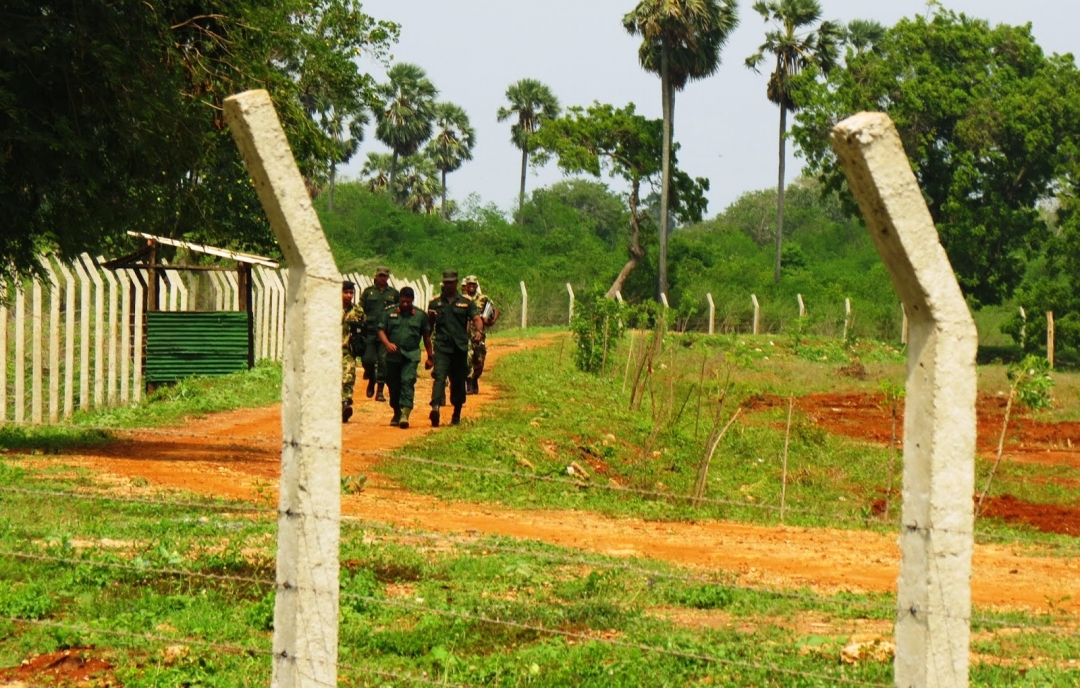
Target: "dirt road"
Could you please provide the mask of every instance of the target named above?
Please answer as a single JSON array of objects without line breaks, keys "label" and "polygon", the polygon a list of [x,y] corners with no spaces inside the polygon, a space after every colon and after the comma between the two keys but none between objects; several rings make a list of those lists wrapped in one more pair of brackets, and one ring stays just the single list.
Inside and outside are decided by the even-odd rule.
[{"label": "dirt road", "polygon": [[[759,526],[728,522],[670,523],[606,517],[586,512],[546,510],[519,511],[486,504],[451,503],[405,491],[378,474],[378,457],[354,452],[389,452],[428,432],[458,432],[458,428],[428,428],[425,409],[418,407],[415,426],[407,432],[388,426],[389,413],[385,405],[361,398],[352,421],[344,427],[343,442],[348,451],[343,458],[343,474],[366,473],[370,479],[363,494],[343,498],[344,513],[396,525],[446,533],[476,532],[537,540],[585,551],[617,556],[641,556],[667,561],[690,569],[735,572],[741,584],[856,592],[895,590],[899,556],[895,536],[859,531]],[[149,431],[79,456],[62,456],[64,462],[129,480],[140,478],[155,486],[242,499],[272,498],[279,470],[280,408],[275,407],[226,413],[195,420],[170,435]],[[973,583],[973,601],[982,608],[1080,611],[1080,559],[1046,557],[1024,546],[976,546]],[[487,365],[494,366],[503,355],[551,343],[544,339],[525,342],[495,340],[491,347]],[[498,398],[498,391],[486,384],[479,395],[470,397],[463,416],[472,417]],[[429,398],[430,378],[422,375],[417,400]]]}]

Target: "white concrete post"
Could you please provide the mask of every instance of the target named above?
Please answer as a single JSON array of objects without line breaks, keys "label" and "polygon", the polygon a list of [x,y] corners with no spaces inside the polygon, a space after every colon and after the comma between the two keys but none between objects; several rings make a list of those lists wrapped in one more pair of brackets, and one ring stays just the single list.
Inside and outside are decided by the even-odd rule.
[{"label": "white concrete post", "polygon": [[[118,370],[117,366],[118,348],[118,305],[117,280],[112,270],[100,268],[108,285],[107,342],[108,349],[107,354],[107,370],[106,387],[108,404],[113,405],[117,403],[117,382]],[[106,259],[102,256],[97,256],[97,263],[99,267],[105,263]]]},{"label": "white concrete post", "polygon": [[624,300],[622,296],[621,291],[616,291],[615,294],[616,301],[623,304]]},{"label": "white concrete post", "polygon": [[267,359],[267,306],[269,295],[265,272],[268,269],[264,266],[255,265],[252,271],[252,295],[254,311],[254,318],[255,354],[257,359]]},{"label": "white concrete post", "polygon": [[573,319],[575,303],[575,294],[571,284],[566,282],[566,286],[569,297],[569,309],[568,324],[572,323]]},{"label": "white concrete post", "polygon": [[91,282],[81,261],[77,257],[73,262],[73,266],[77,275],[80,286],[79,306],[80,328],[80,357],[79,372],[80,376],[79,395],[79,408],[84,410],[90,407],[91,391],[89,374],[90,368],[90,345],[91,341],[90,328],[90,314]]},{"label": "white concrete post", "polygon": [[3,288],[4,293],[0,293],[0,424],[7,421],[7,399],[8,339],[8,331],[9,325],[8,318],[9,314],[6,304],[6,280],[1,280],[0,284]]},{"label": "white concrete post", "polygon": [[661,302],[664,308],[667,309],[669,308],[669,303],[668,298],[666,293],[661,293],[660,296]]},{"label": "white concrete post", "polygon": [[715,303],[711,293],[707,293],[706,297],[708,305],[708,310],[709,314],[708,319],[708,333],[711,335],[715,333]]},{"label": "white concrete post", "polygon": [[60,368],[59,357],[60,313],[60,284],[50,259],[46,256],[40,256],[39,260],[50,283],[49,296],[49,423],[54,424],[59,422],[59,378]]},{"label": "white concrete post", "polygon": [[340,276],[267,91],[249,91],[225,99],[226,116],[252,177],[274,233],[291,267],[283,387],[283,443],[280,491],[272,686],[278,688],[337,686],[341,445],[340,400]]},{"label": "white concrete post", "polygon": [[521,314],[521,328],[524,329],[528,327],[528,294],[524,281],[520,281],[520,287],[522,299]]},{"label": "white concrete post", "polygon": [[971,559],[973,544],[973,512],[977,331],[896,130],[887,114],[861,113],[838,124],[831,139],[874,241],[911,319],[904,421],[904,470],[900,573],[897,602],[895,686],[967,686],[968,678]]},{"label": "white concrete post", "polygon": [[15,313],[15,334],[14,399],[15,403],[14,414],[14,423],[21,423],[25,422],[25,295],[20,278],[17,277],[15,286],[16,290]]},{"label": "white concrete post", "polygon": [[1026,334],[1027,318],[1025,309],[1022,305],[1019,309],[1019,313],[1021,318],[1022,324],[1020,334],[1020,346],[1022,350],[1026,349]]},{"label": "white concrete post", "polygon": [[75,337],[76,323],[75,319],[76,309],[76,286],[74,276],[66,263],[58,261],[58,266],[64,278],[65,286],[65,338],[64,353],[65,357],[64,368],[64,402],[63,417],[67,419],[72,417],[74,410],[74,369]]},{"label": "white concrete post", "polygon": [[214,310],[219,312],[226,310],[225,306],[226,298],[226,291],[227,287],[220,273],[215,271],[210,271],[208,274],[210,280],[214,303]]},{"label": "white concrete post", "polygon": [[142,375],[143,369],[143,362],[144,302],[144,295],[145,287],[137,270],[127,270],[134,292],[133,302],[134,306],[133,320],[134,324],[132,360],[133,367],[132,376],[132,400],[137,403],[141,400],[144,388]]},{"label": "white concrete post", "polygon": [[759,334],[760,326],[760,305],[757,296],[752,293],[751,298],[753,309],[753,315],[752,334]]},{"label": "white concrete post", "polygon": [[906,309],[902,307],[902,321],[901,342],[905,347],[908,343],[909,337],[909,320]]},{"label": "white concrete post", "polygon": [[239,310],[239,286],[237,274],[231,271],[223,274],[228,288],[225,301],[226,310],[230,310],[235,311]]},{"label": "white concrete post", "polygon": [[846,342],[847,341],[849,329],[851,325],[852,313],[851,301],[850,298],[845,298],[845,315],[843,333],[842,339]]},{"label": "white concrete post", "polygon": [[801,293],[797,295],[798,309],[800,318],[805,317],[806,311],[804,300]]},{"label": "white concrete post", "polygon": [[86,271],[94,285],[94,407],[99,408],[104,402],[104,303],[104,283],[95,264],[89,254],[83,252],[81,256]]},{"label": "white concrete post", "polygon": [[43,352],[42,348],[43,334],[43,298],[41,281],[36,277],[32,281],[32,364],[31,423],[40,424],[43,418]]},{"label": "white concrete post", "polygon": [[418,308],[426,312],[429,301],[429,296],[431,292],[431,284],[427,275],[422,273],[421,278],[422,290],[418,291],[418,296],[422,293],[423,303],[418,305]]},{"label": "white concrete post", "polygon": [[1054,315],[1052,311],[1046,311],[1047,325],[1047,360],[1050,368],[1053,369],[1055,361],[1055,326]]},{"label": "white concrete post", "polygon": [[119,354],[120,358],[120,403],[126,406],[130,401],[131,352],[132,354],[131,339],[132,332],[131,325],[131,287],[132,277],[127,270],[117,270],[117,276],[121,285],[120,344]]}]

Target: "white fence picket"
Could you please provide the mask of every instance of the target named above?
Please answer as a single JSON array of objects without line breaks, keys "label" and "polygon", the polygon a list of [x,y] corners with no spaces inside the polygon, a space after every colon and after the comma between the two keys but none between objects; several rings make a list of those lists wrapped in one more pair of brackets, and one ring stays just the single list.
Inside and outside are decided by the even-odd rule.
[{"label": "white fence picket", "polygon": [[18,424],[25,422],[25,294],[21,282],[16,281],[15,338],[15,357],[14,380],[15,386],[14,395],[15,399],[14,416],[14,422]]},{"label": "white fence picket", "polygon": [[104,403],[104,323],[104,284],[96,265],[88,254],[84,253],[81,255],[86,271],[93,283],[94,289],[94,408],[100,408]]},{"label": "white fence picket", "polygon": [[74,410],[74,375],[75,365],[74,361],[76,321],[76,280],[71,270],[66,263],[58,260],[57,264],[64,279],[65,298],[64,296],[65,312],[64,341],[64,402],[63,415],[65,419],[72,417]]},{"label": "white fence picket", "polygon": [[54,424],[59,422],[59,392],[60,370],[59,354],[60,332],[60,284],[51,260],[47,257],[43,256],[39,259],[49,281],[49,396],[48,413],[49,423]]},{"label": "white fence picket", "polygon": [[31,422],[35,424],[41,424],[42,420],[43,398],[42,382],[43,378],[42,343],[43,306],[42,287],[40,280],[36,278],[32,280],[32,336],[31,345],[32,349],[31,394]]},{"label": "white fence picket", "polygon": [[[117,380],[118,370],[117,366],[118,348],[118,307],[117,280],[112,270],[102,269],[107,285],[107,365],[106,394],[109,405],[117,403]],[[104,257],[98,255],[97,259],[98,267],[106,262]]]},{"label": "white fence picket", "polygon": [[138,271],[129,269],[127,272],[134,291],[134,312],[132,320],[134,324],[133,343],[133,353],[132,396],[135,403],[141,401],[143,390],[143,380],[142,376],[144,347],[143,336],[144,326],[144,299],[145,287],[141,276]]},{"label": "white fence picket", "polygon": [[6,304],[6,292],[3,301],[0,301],[0,323],[2,323],[2,327],[0,327],[0,423],[6,422],[7,418],[7,403],[8,399],[7,392],[8,346],[9,313]]},{"label": "white fence picket", "polygon": [[117,270],[116,275],[119,282],[121,292],[120,297],[121,310],[120,317],[120,331],[119,354],[120,371],[119,398],[122,405],[128,404],[130,400],[131,328],[131,278],[126,270]]}]

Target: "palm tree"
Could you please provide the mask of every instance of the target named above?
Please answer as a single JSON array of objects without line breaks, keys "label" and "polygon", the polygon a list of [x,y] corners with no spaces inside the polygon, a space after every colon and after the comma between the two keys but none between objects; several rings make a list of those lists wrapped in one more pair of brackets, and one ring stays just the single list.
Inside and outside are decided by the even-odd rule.
[{"label": "palm tree", "polygon": [[[767,22],[774,22],[774,29],[766,32],[766,39],[757,52],[746,59],[746,65],[756,71],[766,59],[766,54],[775,55],[776,65],[768,80],[767,98],[780,107],[777,229],[775,239],[774,281],[780,282],[783,227],[787,114],[796,111],[800,106],[794,101],[792,80],[804,70],[813,66],[826,75],[837,62],[839,47],[844,35],[844,29],[839,23],[821,20],[821,10],[818,0],[760,0],[752,6]],[[817,30],[806,30],[817,23]]]},{"label": "palm tree", "polygon": [[438,93],[434,85],[427,79],[425,71],[419,66],[408,63],[396,63],[388,72],[388,81],[377,86],[375,91],[379,101],[372,107],[376,122],[376,137],[393,151],[387,187],[393,194],[396,190],[395,179],[399,157],[414,155],[432,134],[434,100]]},{"label": "palm tree", "polygon": [[443,187],[439,180],[440,171],[433,160],[423,155],[414,155],[406,159],[408,165],[400,180],[400,191],[404,206],[416,213],[425,213],[430,214],[435,211],[436,201],[443,193]]},{"label": "palm tree", "polygon": [[522,79],[510,85],[505,93],[510,107],[501,107],[497,114],[498,121],[502,122],[516,116],[517,120],[511,127],[511,139],[514,145],[522,150],[522,160],[519,195],[519,223],[524,202],[525,194],[526,173],[531,139],[544,121],[557,118],[561,110],[558,100],[548,86],[535,79]]},{"label": "palm tree", "polygon": [[426,147],[427,156],[441,173],[441,184],[442,190],[441,213],[443,219],[447,219],[446,182],[446,175],[460,168],[465,161],[472,159],[472,150],[475,144],[475,131],[470,124],[468,116],[462,108],[452,103],[437,103],[434,109],[434,121],[437,131]]},{"label": "palm tree", "polygon": [[639,62],[643,68],[660,76],[662,92],[663,126],[658,281],[658,298],[667,292],[667,248],[670,220],[674,92],[684,88],[689,81],[705,78],[715,73],[720,65],[720,52],[738,22],[737,0],[641,0],[634,10],[623,17],[623,26],[632,35],[643,38],[639,51]]},{"label": "palm tree", "polygon": [[848,23],[846,29],[846,41],[853,49],[856,57],[876,50],[886,31],[885,27],[879,22],[872,20],[855,19]]},{"label": "palm tree", "polygon": [[356,153],[363,138],[363,128],[368,122],[367,115],[360,109],[350,115],[335,108],[331,108],[320,116],[323,129],[329,132],[333,148],[332,156],[330,160],[330,170],[328,192],[328,210],[333,211],[333,204],[337,165],[347,162]]}]

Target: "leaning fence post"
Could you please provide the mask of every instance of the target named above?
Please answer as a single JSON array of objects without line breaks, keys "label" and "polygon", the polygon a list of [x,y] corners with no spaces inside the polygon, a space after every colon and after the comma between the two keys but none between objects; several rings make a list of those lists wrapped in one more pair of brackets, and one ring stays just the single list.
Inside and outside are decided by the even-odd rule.
[{"label": "leaning fence post", "polygon": [[670,308],[668,298],[666,293],[660,293],[660,299],[663,306],[666,309]]},{"label": "leaning fence post", "polygon": [[[108,333],[107,342],[108,346],[107,359],[107,380],[106,387],[108,403],[113,404],[117,403],[117,367],[118,339],[117,322],[118,318],[117,307],[117,280],[112,271],[106,268],[101,268],[108,285],[108,316],[107,323]],[[97,261],[99,266],[107,262],[103,256],[98,256]]]},{"label": "leaning fence post", "polygon": [[1026,350],[1026,336],[1027,318],[1025,308],[1022,306],[1018,308],[1021,320],[1020,343],[1021,350]]},{"label": "leaning fence post", "polygon": [[801,318],[805,317],[806,311],[804,300],[801,293],[797,295],[797,301],[798,305],[799,317]]},{"label": "leaning fence post", "polygon": [[74,362],[75,338],[76,286],[74,276],[66,263],[58,259],[57,264],[64,278],[65,288],[65,320],[64,333],[65,339],[64,354],[64,399],[63,418],[70,418],[74,412]]},{"label": "leaning fence post", "polygon": [[16,424],[24,423],[25,419],[25,295],[20,276],[16,278],[15,286],[16,290],[15,311],[15,336],[14,397],[15,403],[13,419]]},{"label": "leaning fence post", "polygon": [[42,390],[43,376],[42,339],[43,333],[43,298],[41,280],[35,276],[32,281],[32,362],[31,423],[38,424],[42,423],[43,388]]},{"label": "leaning fence post", "polygon": [[570,283],[566,283],[566,287],[568,292],[569,298],[569,309],[568,324],[572,324],[574,315],[575,297],[574,291],[572,286]]},{"label": "leaning fence post", "polygon": [[1046,315],[1047,321],[1047,360],[1050,368],[1054,369],[1055,347],[1055,330],[1054,315],[1052,311],[1047,311]]},{"label": "leaning fence post", "polygon": [[973,516],[977,331],[894,125],[885,113],[861,113],[838,124],[832,131],[833,145],[864,216],[870,234],[891,275],[895,289],[908,308],[911,322],[904,421],[904,479],[900,570],[895,631],[895,686],[967,686],[971,600],[970,592]]},{"label": "leaning fence post", "polygon": [[711,335],[715,333],[715,303],[711,293],[707,293],[706,297],[708,304],[708,310],[709,314],[708,318],[708,333]]},{"label": "leaning fence post", "polygon": [[131,314],[131,300],[132,296],[131,285],[132,279],[127,270],[117,270],[121,291],[120,301],[121,307],[119,336],[120,334],[120,348],[119,352],[120,362],[120,378],[119,397],[121,405],[127,405],[130,401],[132,341]]},{"label": "leaning fence post", "polygon": [[49,422],[55,425],[59,420],[59,374],[60,370],[59,355],[60,311],[60,284],[50,259],[42,254],[39,259],[50,285],[49,298]]},{"label": "leaning fence post", "polygon": [[852,310],[850,298],[845,298],[845,315],[842,340],[847,341],[848,337],[849,329],[851,327],[852,317]]},{"label": "leaning fence post", "polygon": [[522,299],[521,316],[521,328],[523,329],[527,328],[528,318],[528,295],[525,283],[524,281],[520,281],[520,287]]},{"label": "leaning fence post", "polygon": [[282,418],[283,438],[273,650],[273,686],[284,688],[337,685],[341,449],[339,324],[341,279],[268,93],[259,89],[225,99],[226,118],[249,169],[272,229],[290,266],[285,345]]},{"label": "leaning fence post", "polygon": [[94,408],[101,407],[104,401],[104,367],[103,358],[104,304],[104,283],[92,258],[86,253],[82,253],[81,257],[84,264],[86,273],[91,277],[94,287]]},{"label": "leaning fence post", "polygon": [[752,334],[759,334],[760,324],[760,305],[756,295],[752,294],[751,299],[753,307],[753,315]]},{"label": "leaning fence post", "polygon": [[89,380],[90,362],[90,310],[91,282],[80,260],[75,258],[72,264],[78,277],[80,286],[79,303],[80,356],[79,365],[79,408],[83,410],[88,409],[90,405],[90,393],[91,389]]}]

